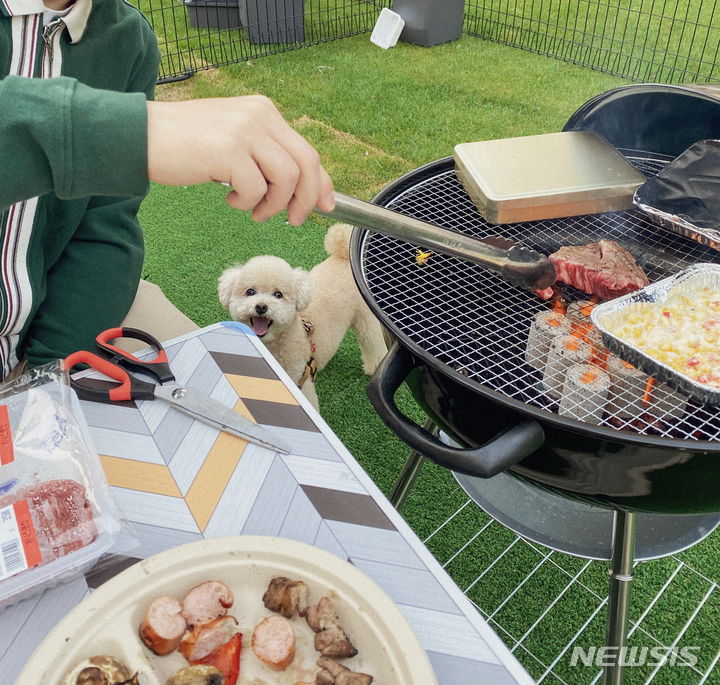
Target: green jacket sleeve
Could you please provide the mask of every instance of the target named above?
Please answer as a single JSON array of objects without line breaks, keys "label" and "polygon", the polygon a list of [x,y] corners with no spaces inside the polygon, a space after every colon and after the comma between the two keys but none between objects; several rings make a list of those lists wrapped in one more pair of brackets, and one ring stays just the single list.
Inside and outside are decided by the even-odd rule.
[{"label": "green jacket sleeve", "polygon": [[136,215],[141,198],[93,197],[74,237],[48,275],[46,295],[25,336],[22,355],[32,367],[64,356],[78,349],[94,350],[94,337],[104,329],[119,325],[132,304],[143,265],[143,246],[142,233]]},{"label": "green jacket sleeve", "polygon": [[145,92],[121,93],[90,88],[71,78],[36,79],[8,76],[0,82],[0,210],[17,202],[53,191],[60,199],[72,199],[94,195],[141,196],[147,192],[147,116]]},{"label": "green jacket sleeve", "polygon": [[[143,239],[137,211],[147,189],[147,169],[146,99],[152,99],[160,54],[156,48],[142,60],[128,86],[131,95],[111,93],[111,99],[120,106],[111,117],[104,113],[107,91],[93,91],[75,83],[75,113],[84,124],[108,129],[107,147],[98,141],[92,145],[71,144],[76,165],[82,161],[85,168],[75,170],[71,179],[62,179],[70,195],[91,190],[94,194],[73,237],[48,275],[46,296],[28,330],[23,345],[23,356],[32,367],[63,356],[78,349],[93,349],[94,338],[102,330],[120,324],[134,299],[143,264]],[[103,155],[106,159],[93,165],[93,155]],[[92,177],[97,173],[105,175],[102,181]]]}]

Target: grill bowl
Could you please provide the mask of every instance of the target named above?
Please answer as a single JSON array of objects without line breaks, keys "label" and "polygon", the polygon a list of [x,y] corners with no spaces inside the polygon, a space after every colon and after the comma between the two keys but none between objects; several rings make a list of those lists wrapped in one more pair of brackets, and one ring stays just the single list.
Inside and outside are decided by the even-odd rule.
[{"label": "grill bowl", "polygon": [[[634,419],[606,416],[600,426],[557,415],[557,405],[544,391],[538,373],[525,362],[523,353],[533,315],[547,307],[533,294],[508,286],[492,275],[445,255],[434,254],[421,266],[415,258],[415,246],[357,229],[351,247],[352,268],[363,296],[397,344],[368,387],[371,400],[385,422],[412,447],[444,466],[469,475],[489,477],[507,468],[512,475],[593,503],[657,513],[700,513],[720,511],[720,495],[712,485],[712,474],[720,449],[720,412],[692,400],[679,418],[661,417],[643,418],[641,404]],[[505,236],[548,254],[563,244],[582,244],[605,237],[616,240],[631,251],[653,282],[700,262],[719,262],[718,252],[653,226],[638,210],[502,226]],[[479,237],[500,227],[486,225],[455,176],[453,160],[448,157],[411,172],[383,190],[373,201],[410,216]],[[468,450],[450,450],[398,413],[391,395],[403,381],[434,421]],[[631,138],[651,150],[622,150],[647,176],[655,173],[688,144],[675,130],[665,155],[657,134],[635,135]],[[651,97],[654,123],[658,122],[658,96],[668,98],[667,115],[674,117],[681,101],[690,112],[698,98],[705,109],[712,98],[662,86],[618,88],[639,107],[637,97]],[[584,121],[614,142],[604,123],[602,102],[593,102]],[[707,127],[720,130],[720,101],[716,100]],[[613,90],[607,97],[609,109],[617,109],[624,98]],[[568,124],[580,129],[584,119],[576,113]],[[702,128],[695,118],[689,140]],[[583,299],[585,294],[567,291],[570,299]],[[628,126],[620,128],[628,140]]]}]

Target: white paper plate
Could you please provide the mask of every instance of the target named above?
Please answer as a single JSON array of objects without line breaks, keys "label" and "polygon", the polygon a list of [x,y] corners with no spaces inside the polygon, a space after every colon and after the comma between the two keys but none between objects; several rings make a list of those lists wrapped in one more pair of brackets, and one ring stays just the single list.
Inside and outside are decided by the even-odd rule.
[{"label": "white paper plate", "polygon": [[255,536],[238,536],[199,541],[172,549],[135,564],[94,591],[59,623],[37,649],[16,681],[16,685],[63,685],[64,676],[80,661],[90,656],[103,654],[115,656],[133,671],[140,671],[142,685],[164,685],[170,675],[187,664],[179,653],[160,657],[147,650],[138,637],[138,627],[149,604],[158,596],[169,595],[180,598],[193,586],[206,580],[221,580],[231,588],[236,602],[229,612],[238,619],[243,638],[239,685],[291,685],[298,681],[314,682],[319,654],[313,647],[314,634],[303,619],[297,616],[292,619],[297,638],[297,654],[294,662],[283,672],[274,672],[256,658],[250,646],[253,627],[263,618],[273,614],[262,605],[262,596],[271,578],[280,575],[304,581],[308,587],[310,603],[316,603],[324,594],[333,600],[341,624],[358,650],[358,656],[342,661],[348,668],[375,676],[374,685],[432,685],[437,683],[428,658],[406,620],[386,593],[354,566],[318,548],[287,539]]}]

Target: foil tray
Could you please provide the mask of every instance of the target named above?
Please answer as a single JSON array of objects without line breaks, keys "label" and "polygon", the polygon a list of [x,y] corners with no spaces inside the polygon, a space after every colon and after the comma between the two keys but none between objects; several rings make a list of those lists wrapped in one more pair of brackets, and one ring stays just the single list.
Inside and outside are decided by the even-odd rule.
[{"label": "foil tray", "polygon": [[720,141],[711,139],[696,142],[671,162],[654,177],[649,179],[637,189],[633,197],[633,204],[646,215],[656,225],[714,249],[720,251],[720,219],[717,189],[720,182]]},{"label": "foil tray", "polygon": [[591,321],[601,333],[603,342],[611,352],[667,385],[706,404],[720,407],[720,389],[707,386],[680,372],[618,337],[608,329],[608,325],[614,317],[639,303],[663,303],[667,298],[671,290],[678,288],[689,291],[709,285],[720,290],[720,265],[708,263],[695,265],[672,276],[653,283],[637,291],[595,306],[591,314]]},{"label": "foil tray", "polygon": [[652,223],[663,228],[684,236],[699,243],[720,251],[720,231],[707,227],[700,227],[688,220],[684,218],[643,203],[636,192],[634,200],[635,206],[645,214],[646,214]]}]

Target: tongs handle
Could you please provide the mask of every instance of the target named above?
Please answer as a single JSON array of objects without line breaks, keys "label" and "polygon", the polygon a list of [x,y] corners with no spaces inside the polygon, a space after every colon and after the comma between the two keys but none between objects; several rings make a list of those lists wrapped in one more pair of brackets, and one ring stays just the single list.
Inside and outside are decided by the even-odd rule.
[{"label": "tongs handle", "polygon": [[368,202],[335,192],[335,208],[329,212],[315,210],[329,217],[391,237],[408,241],[426,248],[468,261],[497,272],[505,279],[517,285],[533,289],[546,288],[555,281],[555,269],[547,257],[529,248],[517,245],[504,249],[485,241],[422,221]]}]

